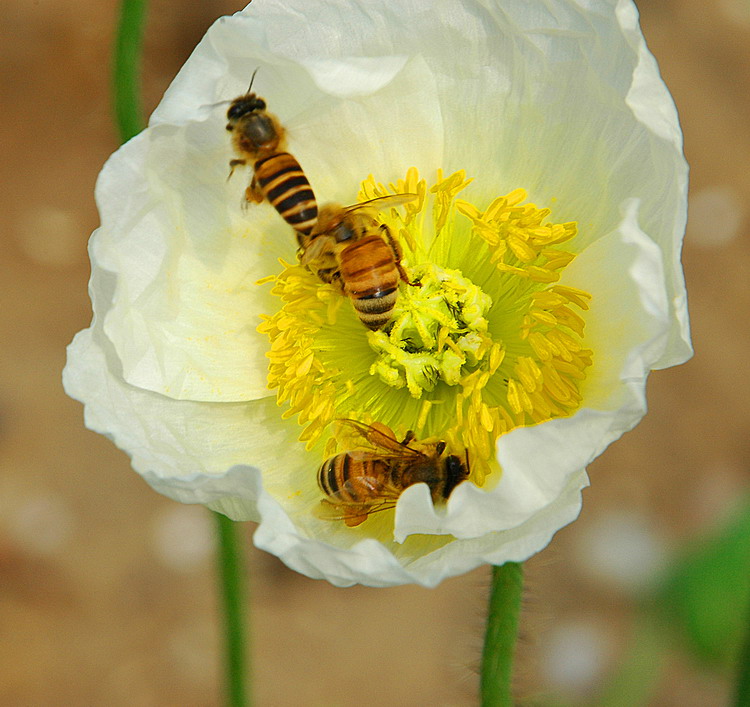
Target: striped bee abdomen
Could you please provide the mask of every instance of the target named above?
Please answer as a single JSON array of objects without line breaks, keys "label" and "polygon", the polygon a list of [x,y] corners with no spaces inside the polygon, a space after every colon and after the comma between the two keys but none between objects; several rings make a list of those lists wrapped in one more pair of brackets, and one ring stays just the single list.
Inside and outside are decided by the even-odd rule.
[{"label": "striped bee abdomen", "polygon": [[327,496],[337,498],[340,502],[351,503],[366,503],[378,495],[389,478],[391,467],[387,461],[375,455],[356,453],[356,459],[348,451],[327,459],[320,467],[318,473],[318,484]]},{"label": "striped bee abdomen", "polygon": [[384,326],[389,320],[397,299],[397,289],[400,278],[392,248],[378,235],[369,235],[357,241],[343,251],[340,256],[340,268],[341,276],[359,318],[366,327],[372,330],[376,330]]},{"label": "striped bee abdomen", "polygon": [[279,213],[295,230],[308,236],[317,221],[318,211],[315,196],[309,182],[297,160],[290,153],[279,152],[257,161],[254,166],[255,181],[263,194]]}]

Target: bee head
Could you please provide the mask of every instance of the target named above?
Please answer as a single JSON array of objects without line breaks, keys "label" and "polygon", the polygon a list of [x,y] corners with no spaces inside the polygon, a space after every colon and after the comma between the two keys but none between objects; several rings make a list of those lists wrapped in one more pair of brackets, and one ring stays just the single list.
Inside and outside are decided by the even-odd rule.
[{"label": "bee head", "polygon": [[445,485],[442,492],[445,499],[448,499],[453,490],[458,484],[467,479],[469,472],[468,465],[463,462],[457,455],[450,455],[444,460],[445,468]]},{"label": "bee head", "polygon": [[244,116],[257,111],[262,111],[266,109],[266,104],[264,100],[253,93],[249,93],[233,100],[227,112],[227,118],[229,122],[227,126],[227,130],[232,130],[235,124]]},{"label": "bee head", "polygon": [[354,227],[346,221],[341,221],[333,230],[333,235],[337,243],[344,242],[352,239],[355,235]]}]

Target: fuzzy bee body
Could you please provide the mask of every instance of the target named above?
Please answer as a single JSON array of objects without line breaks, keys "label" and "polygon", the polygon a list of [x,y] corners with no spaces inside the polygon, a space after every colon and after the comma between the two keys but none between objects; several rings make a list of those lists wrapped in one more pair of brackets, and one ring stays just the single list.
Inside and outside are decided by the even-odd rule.
[{"label": "fuzzy bee body", "polygon": [[340,254],[340,272],[345,294],[350,298],[359,318],[366,327],[372,330],[380,329],[389,321],[396,302],[400,276],[394,254],[390,246],[378,235],[369,235],[346,247]]},{"label": "fuzzy bee body", "polygon": [[315,196],[309,182],[297,160],[289,152],[277,152],[255,162],[253,182],[248,189],[254,191],[254,185],[279,213],[295,230],[304,235],[309,235],[317,221],[318,211]]},{"label": "fuzzy bee body", "polygon": [[277,117],[266,111],[266,102],[248,89],[247,93],[233,100],[227,112],[227,130],[232,133],[232,145],[239,158],[230,161],[230,177],[237,166],[252,166],[254,173],[252,180],[246,191],[245,198],[247,202],[261,202],[266,199],[298,233],[298,243],[305,236],[309,235],[317,220],[318,214],[317,204],[313,190],[299,163],[294,156],[285,151],[285,130]]},{"label": "fuzzy bee body", "polygon": [[468,457],[465,464],[457,455],[444,455],[445,442],[415,442],[413,433],[409,432],[404,440],[399,442],[392,431],[384,425],[372,426],[350,420],[340,420],[360,437],[364,446],[341,453],[327,459],[318,470],[318,484],[325,495],[319,515],[330,520],[343,520],[350,528],[360,524],[372,513],[394,507],[401,493],[407,488],[417,483],[427,483],[433,502],[446,501],[455,487],[469,476]]},{"label": "fuzzy bee body", "polygon": [[309,236],[301,241],[301,262],[317,273],[322,281],[335,283],[351,301],[358,317],[368,329],[377,330],[386,325],[390,319],[397,300],[399,280],[414,286],[401,263],[401,249],[385,224],[378,221],[376,215],[378,210],[407,203],[417,198],[416,194],[401,194],[382,197],[348,207],[331,204],[323,206],[320,210],[316,224]]}]

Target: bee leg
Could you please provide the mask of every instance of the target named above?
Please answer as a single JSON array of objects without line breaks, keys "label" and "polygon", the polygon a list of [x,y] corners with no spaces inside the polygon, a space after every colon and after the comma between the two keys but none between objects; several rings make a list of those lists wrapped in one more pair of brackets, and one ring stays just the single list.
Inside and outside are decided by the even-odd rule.
[{"label": "bee leg", "polygon": [[326,284],[339,284],[334,282],[335,278],[337,278],[337,271],[333,268],[316,268],[314,264],[308,264],[306,266],[308,270],[315,272],[321,281]]},{"label": "bee leg", "polygon": [[231,178],[237,166],[246,166],[246,161],[242,159],[234,159],[229,162],[230,170],[229,174],[227,178],[227,182]]},{"label": "bee leg", "polygon": [[245,197],[247,202],[251,202],[260,203],[264,200],[264,196],[257,184],[255,176],[253,178],[250,184],[247,188],[245,192]]},{"label": "bee leg", "polygon": [[402,442],[401,443],[402,446],[408,446],[409,443],[415,439],[415,434],[412,430],[408,430]]},{"label": "bee leg", "polygon": [[401,249],[397,241],[393,237],[389,229],[386,224],[381,224],[380,229],[382,235],[384,235],[393,253],[395,259],[395,263],[402,281],[409,285],[422,287],[420,282],[412,282],[401,263],[402,253]]},{"label": "bee leg", "polygon": [[345,524],[349,527],[355,527],[359,525],[369,518],[367,513],[364,513],[360,515],[349,515],[345,516],[344,520]]},{"label": "bee leg", "polygon": [[298,249],[297,254],[299,259],[306,248],[306,240],[307,236],[299,231],[296,230],[294,231],[298,245]]},{"label": "bee leg", "polygon": [[343,295],[345,291],[345,285],[342,279],[339,271],[337,270],[332,274],[330,282],[332,284],[338,288]]}]

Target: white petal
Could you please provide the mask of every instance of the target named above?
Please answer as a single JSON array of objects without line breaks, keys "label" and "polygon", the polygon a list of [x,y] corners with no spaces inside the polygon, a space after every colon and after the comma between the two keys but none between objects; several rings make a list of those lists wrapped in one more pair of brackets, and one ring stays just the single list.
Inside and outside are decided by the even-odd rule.
[{"label": "white petal", "polygon": [[[553,206],[555,219],[579,221],[581,234],[572,247],[579,250],[616,227],[621,205],[633,197],[641,201],[641,228],[662,248],[673,322],[669,344],[654,367],[661,368],[685,361],[691,354],[685,290],[679,253],[685,228],[687,195],[687,171],[676,110],[638,27],[636,7],[628,0],[613,7],[601,2],[594,7],[577,7],[569,2],[548,2],[542,7],[524,2],[505,2],[494,7],[491,20],[499,34],[509,38],[483,50],[489,54],[481,61],[477,47],[467,65],[474,68],[470,81],[458,71],[452,74],[454,86],[448,90],[458,103],[477,107],[470,113],[445,112],[446,135],[467,134],[474,139],[468,144],[446,144],[446,170],[465,168],[470,175],[479,177],[466,195],[479,203],[518,186],[528,189],[532,201]],[[487,179],[483,173],[494,166],[499,180]],[[449,45],[442,61],[456,49]],[[473,51],[463,46],[464,55]]]},{"label": "white petal", "polygon": [[[277,257],[293,260],[296,245],[290,229],[269,205],[250,205],[243,215],[239,206],[245,183],[239,174],[227,185],[229,146],[224,117],[226,106],[188,105],[183,94],[196,89],[183,79],[185,68],[153,119],[151,128],[117,152],[104,168],[96,191],[103,224],[93,244],[94,263],[118,275],[118,285],[111,310],[106,314],[105,329],[121,360],[125,379],[132,384],[178,399],[214,401],[252,400],[266,395],[266,338],[255,331],[261,313],[271,313],[278,304],[269,297],[270,286],[258,287],[254,282],[278,270]],[[442,123],[434,83],[423,61],[418,57],[389,63],[357,60],[361,85],[357,101],[342,101],[322,92],[310,78],[338,97],[345,86],[324,85],[320,70],[338,65],[333,59],[290,69],[292,83],[304,72],[304,90],[273,82],[275,67],[260,65],[257,83],[272,107],[279,95],[278,107],[299,120],[290,122],[289,147],[304,167],[320,198],[354,202],[359,182],[369,170],[394,181],[411,165],[441,154]],[[216,25],[213,33],[243,54],[222,59],[234,67],[258,65],[254,46],[239,41],[236,33],[246,25],[238,19]],[[216,68],[216,60],[206,62],[198,49],[193,57],[204,74]],[[246,88],[245,77],[225,93],[232,97]],[[384,119],[375,130],[371,116],[381,112]],[[412,96],[414,105],[398,101],[402,95]],[[122,194],[128,194],[127,209],[120,204]],[[180,121],[177,126],[166,124],[167,117]],[[290,105],[288,95],[302,99]],[[186,115],[193,115],[198,122],[188,122]]]},{"label": "white petal", "polygon": [[[253,91],[264,97],[269,108],[287,128],[290,150],[303,166],[320,202],[335,201],[354,202],[359,182],[372,172],[383,183],[401,178],[409,167],[423,165],[429,172],[441,167],[443,142],[442,108],[433,73],[422,56],[407,44],[401,54],[363,53],[361,46],[349,56],[339,49],[334,53],[323,51],[332,28],[325,18],[339,17],[342,8],[330,3],[320,6],[320,17],[311,16],[307,5],[278,8],[268,2],[215,22],[181,70],[151,118],[151,124],[186,122],[188,115],[197,120],[204,118],[207,104],[229,100],[246,91],[250,77],[257,68]],[[347,24],[353,23],[356,7],[350,7],[345,14]],[[346,40],[337,30],[335,42]]]},{"label": "white petal", "polygon": [[[266,338],[255,331],[261,312],[275,311],[267,286],[257,286],[256,281],[279,268],[276,259],[282,254],[292,259],[295,245],[288,228],[269,205],[262,205],[243,213],[239,205],[244,185],[241,175],[227,185],[229,152],[219,125],[209,132],[202,123],[178,128],[159,126],[146,131],[119,150],[106,164],[96,188],[103,225],[91,240],[92,268],[102,268],[118,277],[109,311],[99,311],[105,318],[105,329],[117,352],[127,382],[178,399],[236,401],[256,399],[268,395],[266,384]],[[223,140],[209,138],[216,132]]]},{"label": "white petal", "polygon": [[[312,18],[294,3],[250,5],[243,14],[217,22],[188,62],[152,121],[183,120],[185,112],[197,112],[196,95],[213,101],[240,93],[253,69],[260,68],[256,87],[292,127],[292,145],[322,199],[351,200],[352,185],[369,171],[384,181],[395,179],[412,163],[428,174],[439,167],[466,168],[489,197],[520,185],[530,189],[533,198],[559,204],[558,217],[581,221],[580,249],[616,226],[619,206],[631,197],[641,199],[643,229],[663,248],[675,322],[667,349],[654,367],[668,366],[689,356],[686,303],[679,260],[679,244],[685,220],[686,173],[675,109],[637,26],[637,13],[630,2],[592,8],[551,1],[542,8],[519,2],[484,8],[471,4],[437,3],[427,15],[419,3],[404,3],[393,9],[378,3],[323,3]],[[332,35],[330,29],[343,23],[352,31]],[[392,24],[387,33],[372,33],[372,26]],[[443,131],[450,139],[442,156]]]},{"label": "white petal", "polygon": [[[585,483],[585,474],[574,480],[546,511],[506,536],[499,534],[468,541],[456,541],[415,560],[399,557],[397,545],[390,548],[372,539],[357,542],[349,530],[327,522],[326,526],[333,538],[345,537],[335,545],[307,532],[293,521],[279,499],[287,495],[280,477],[293,476],[300,468],[309,470],[310,480],[315,476],[308,457],[290,433],[297,431],[294,425],[273,424],[275,401],[269,398],[246,404],[214,404],[177,401],[127,385],[107,366],[107,343],[96,326],[79,334],[69,348],[69,362],[63,374],[67,394],[86,401],[86,426],[111,437],[116,444],[132,455],[133,466],[155,490],[180,502],[205,504],[237,520],[258,520],[260,524],[253,539],[257,546],[279,556],[289,566],[313,578],[324,578],[340,587],[358,583],[374,586],[388,586],[414,582],[429,586],[484,563],[524,559],[545,545],[557,529],[574,518],[580,505],[580,489]],[[276,468],[282,470],[277,485],[268,470]]]},{"label": "white petal", "polygon": [[[568,0],[485,2],[433,1],[428,10],[418,1],[387,4],[373,0],[320,3],[312,18],[301,0],[248,6],[243,14],[258,26],[265,22],[264,42],[286,58],[304,62],[306,57],[348,60],[352,77],[357,77],[359,58],[382,56],[388,61],[408,55],[421,57],[433,75],[442,110],[446,150],[442,161],[413,162],[427,176],[435,168],[464,169],[476,179],[474,193],[491,197],[522,185],[536,201],[559,205],[561,219],[581,222],[580,248],[616,227],[620,206],[632,197],[641,200],[643,230],[663,249],[673,328],[657,369],[685,361],[691,354],[686,297],[679,255],[686,219],[687,173],[676,109],[639,29],[637,8],[630,0],[575,4]],[[384,113],[375,109],[361,123],[388,124]]]},{"label": "white petal", "polygon": [[401,72],[409,58],[405,56],[394,56],[392,57],[353,57],[345,61],[326,57],[305,59],[304,64],[316,85],[326,94],[339,97],[366,96],[377,92],[389,84]]},{"label": "white petal", "polygon": [[[295,426],[278,424],[278,409],[272,397],[246,403],[200,403],[174,400],[127,384],[117,375],[117,358],[99,328],[95,326],[78,334],[70,346],[63,381],[67,394],[85,403],[85,419],[87,427],[108,436],[132,457],[133,467],[159,492],[184,503],[208,503],[231,495],[235,502],[233,517],[245,520],[258,518],[254,505],[261,486],[261,469],[294,468],[309,463],[303,445],[297,441]],[[264,482],[278,493],[285,493],[288,486],[278,474],[281,491],[271,475],[265,475]]]},{"label": "white petal", "polygon": [[567,268],[561,284],[575,284],[592,293],[592,308],[587,317],[585,344],[594,350],[594,361],[590,373],[581,386],[584,407],[571,417],[558,419],[533,427],[516,429],[498,441],[498,458],[506,474],[512,469],[560,467],[569,473],[586,465],[626,431],[632,429],[646,412],[645,384],[647,376],[667,345],[669,330],[669,308],[663,280],[660,250],[639,228],[637,202],[628,204],[620,230],[590,246]]},{"label": "white petal", "polygon": [[511,561],[522,562],[547,545],[556,531],[576,518],[580,510],[582,488],[588,484],[584,472],[570,478],[568,485],[548,507],[522,525],[508,531],[487,534],[481,537],[465,540],[453,540],[441,546],[426,548],[424,552],[408,558],[391,552],[382,544],[370,539],[361,541],[350,547],[335,547],[300,535],[288,523],[286,528],[277,523],[259,526],[254,541],[257,546],[276,555],[290,567],[312,578],[322,578],[338,586],[347,586],[357,583],[379,587],[413,583],[434,587],[446,578],[466,572],[486,563],[499,565]]},{"label": "white petal", "polygon": [[[570,491],[561,493],[549,508],[508,534],[469,540],[464,549],[426,545],[429,551],[425,557],[400,556],[398,545],[386,546],[374,540],[357,541],[350,530],[333,523],[301,518],[299,507],[293,509],[297,524],[290,518],[290,477],[299,476],[302,469],[314,487],[314,469],[309,456],[293,436],[297,426],[275,422],[277,412],[273,398],[242,404],[213,404],[174,400],[127,385],[110,366],[117,363],[103,334],[96,326],[79,334],[69,348],[69,362],[63,374],[67,394],[86,402],[86,426],[111,437],[116,444],[132,455],[133,466],[155,490],[183,503],[203,503],[238,520],[259,520],[254,543],[277,555],[291,567],[315,578],[324,578],[340,586],[356,583],[384,586],[415,582],[429,586],[488,561],[495,562],[524,559],[545,545],[556,530],[577,515],[585,474],[571,480]],[[323,525],[327,532],[308,533],[316,525]]]}]

